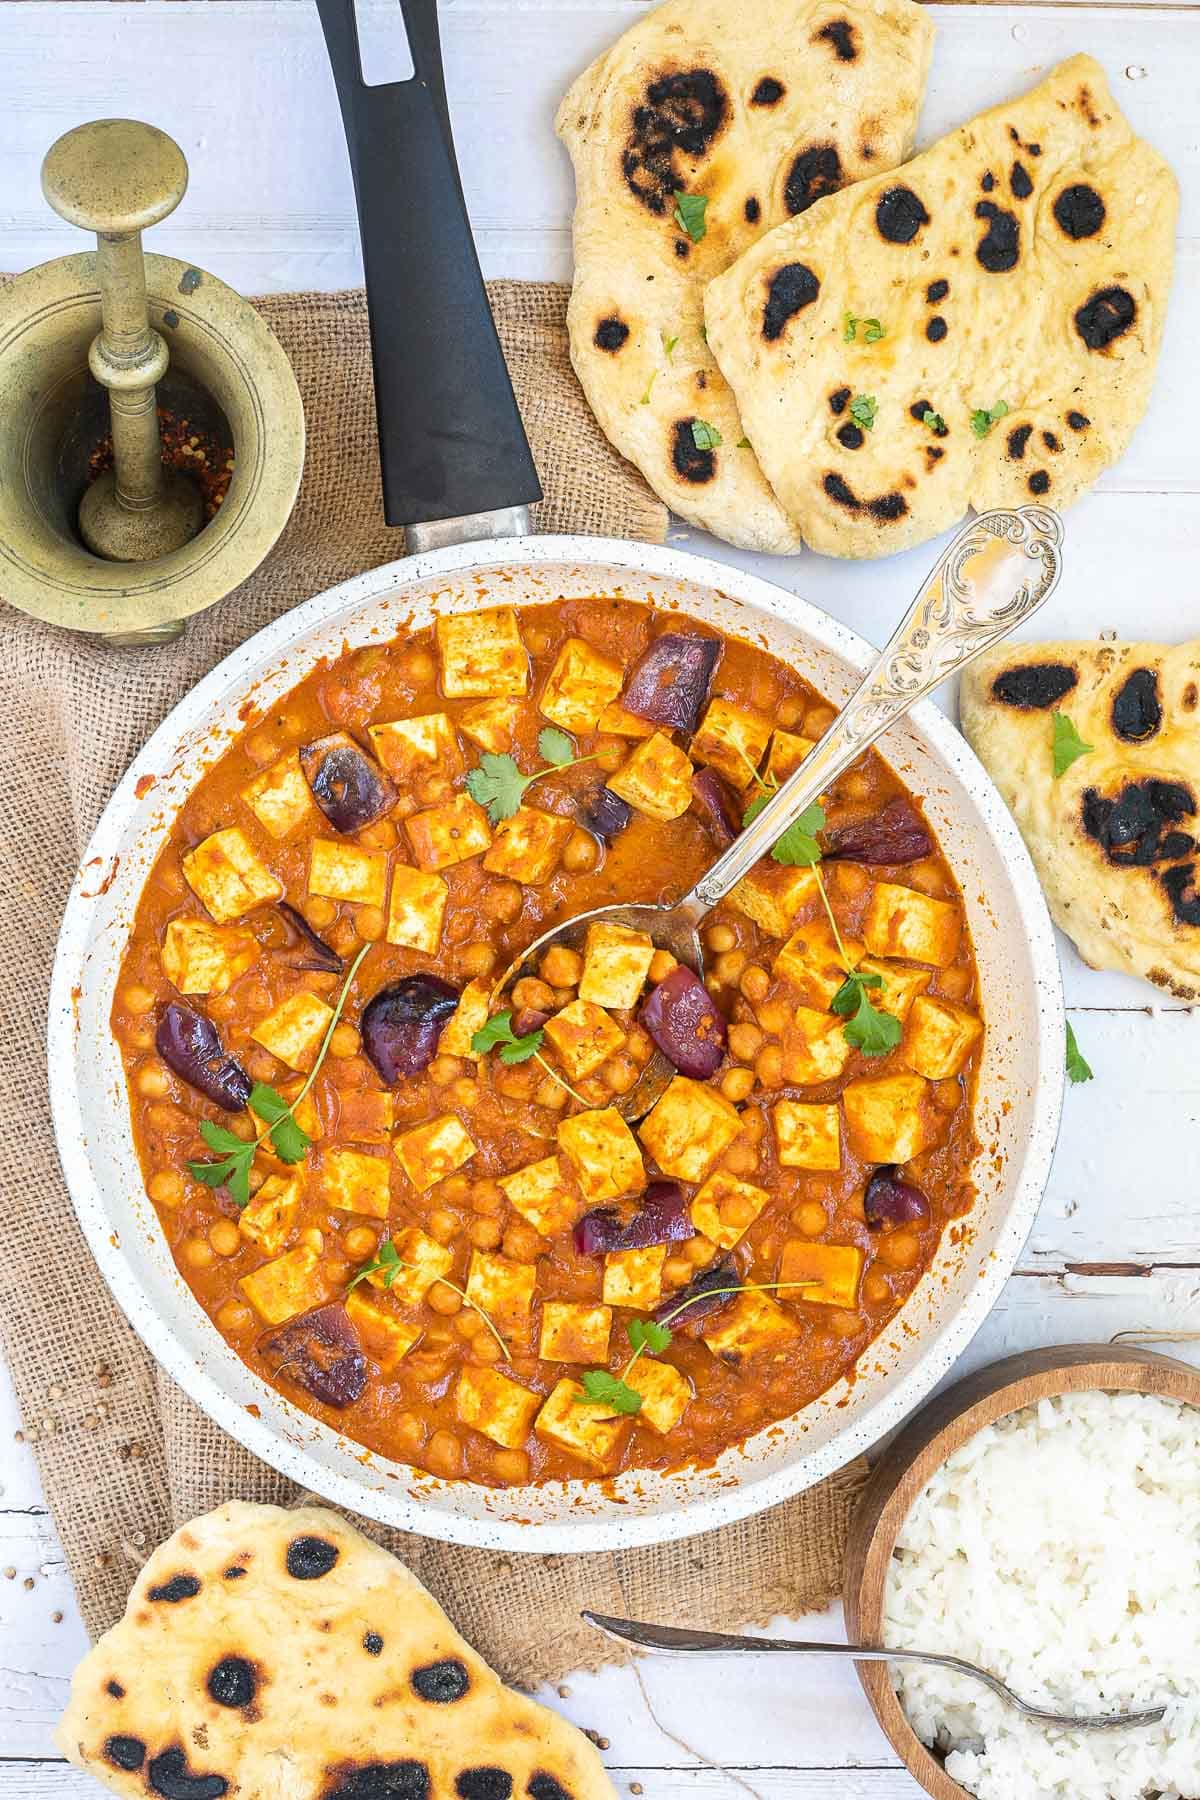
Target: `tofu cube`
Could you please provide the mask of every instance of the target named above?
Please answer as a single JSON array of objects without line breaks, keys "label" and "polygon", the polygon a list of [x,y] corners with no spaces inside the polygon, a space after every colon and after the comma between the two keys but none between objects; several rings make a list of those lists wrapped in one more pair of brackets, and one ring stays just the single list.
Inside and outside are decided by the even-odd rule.
[{"label": "tofu cube", "polygon": [[344,1302],[345,1310],[356,1330],[366,1353],[376,1364],[383,1375],[389,1374],[419,1341],[424,1334],[424,1327],[414,1320],[404,1318],[392,1310],[386,1310],[365,1296],[359,1286],[347,1294]]},{"label": "tofu cube", "polygon": [[865,1253],[856,1246],[829,1244],[802,1239],[790,1239],[783,1245],[777,1278],[781,1284],[805,1283],[804,1287],[784,1290],[790,1301],[832,1306],[853,1311],[858,1305],[859,1288],[865,1262]]},{"label": "tofu cube", "polygon": [[690,1212],[692,1222],[701,1235],[722,1249],[732,1249],[759,1216],[769,1199],[767,1191],[718,1169],[708,1179],[693,1197]]},{"label": "tofu cube", "polygon": [[404,864],[397,864],[393,871],[386,930],[387,943],[418,950],[430,955],[435,953],[440,943],[444,914],[449,894],[448,886],[440,875],[425,873]]},{"label": "tofu cube", "polygon": [[636,739],[646,739],[653,736],[657,728],[654,723],[629,712],[615,701],[604,708],[597,721],[597,729],[602,733]]},{"label": "tofu cube", "polygon": [[236,925],[219,925],[198,917],[170,919],[165,929],[161,952],[163,972],[181,994],[223,993],[258,960],[260,947],[252,932]]},{"label": "tofu cube", "polygon": [[[299,1078],[279,1083],[278,1091],[286,1102],[294,1103],[292,1116],[299,1127],[312,1141],[323,1137],[323,1126],[317,1107],[314,1093],[310,1090],[302,1099],[298,1098],[305,1083]],[[256,1112],[251,1105],[250,1111],[260,1134],[266,1131],[270,1121]],[[259,1154],[269,1157],[275,1153],[269,1139],[263,1146]]]},{"label": "tofu cube", "polygon": [[371,1285],[392,1295],[402,1307],[417,1307],[434,1284],[447,1274],[453,1263],[453,1252],[416,1227],[409,1227],[393,1240],[400,1265],[374,1272],[367,1278]]},{"label": "tofu cube", "polygon": [[317,996],[301,991],[282,1001],[258,1023],[251,1034],[253,1040],[290,1067],[305,1072],[311,1069],[333,1016],[333,1008]]},{"label": "tofu cube", "polygon": [[441,1054],[479,1060],[479,1054],[472,1047],[472,1039],[486,1024],[488,1019],[492,983],[479,977],[470,981],[462,991],[455,1011],[445,1025],[437,1045]]},{"label": "tofu cube", "polygon": [[646,1180],[642,1156],[628,1126],[614,1107],[582,1112],[560,1122],[557,1129],[559,1148],[568,1161],[586,1203],[592,1205],[642,1191]]},{"label": "tofu cube", "polygon": [[876,885],[869,900],[862,927],[866,947],[874,956],[889,957],[945,968],[956,958],[961,937],[962,917],[958,906],[897,884],[882,882]]},{"label": "tofu cube", "polygon": [[920,1075],[935,1081],[959,1075],[983,1030],[982,1021],[968,1009],[942,999],[920,996],[913,1001],[903,1044],[902,1057],[907,1066]]},{"label": "tofu cube", "polygon": [[[827,1011],[832,1000],[846,980],[846,969],[828,920],[823,917],[815,917],[796,929],[783,945],[773,964],[773,973],[794,989],[801,1003],[814,1009]],[[855,964],[863,946],[853,940],[844,940],[850,963]]]},{"label": "tofu cube", "polygon": [[453,723],[444,711],[382,723],[368,727],[368,734],[379,762],[402,787],[435,773],[452,778],[463,772],[464,761]]},{"label": "tofu cube", "polygon": [[518,1449],[524,1446],[543,1398],[509,1377],[489,1367],[472,1365],[464,1369],[455,1391],[456,1412],[460,1423],[477,1431],[502,1448]]},{"label": "tofu cube", "polygon": [[267,1256],[276,1256],[282,1251],[294,1228],[303,1189],[302,1179],[298,1175],[284,1176],[273,1175],[266,1179],[238,1215],[238,1229],[244,1237],[259,1245]]},{"label": "tofu cube", "polygon": [[216,923],[228,923],[264,904],[281,899],[286,889],[257,854],[241,828],[231,827],[212,834],[182,858],[182,871],[190,887]]},{"label": "tofu cube", "polygon": [[456,1115],[446,1112],[399,1135],[395,1142],[395,1153],[411,1183],[420,1191],[424,1191],[455,1172],[475,1154],[476,1146]]},{"label": "tofu cube", "polygon": [[389,1144],[394,1118],[393,1095],[388,1091],[372,1089],[338,1089],[338,1132],[342,1136],[358,1143]]},{"label": "tofu cube", "polygon": [[842,1092],[849,1142],[856,1155],[868,1163],[903,1164],[940,1141],[949,1127],[949,1120],[929,1103],[929,1084],[917,1074],[898,1074],[879,1078],[851,1081]]},{"label": "tofu cube", "polygon": [[597,1472],[606,1472],[613,1462],[623,1437],[627,1434],[629,1418],[613,1414],[606,1404],[587,1400],[581,1387],[571,1379],[562,1379],[547,1398],[536,1418],[534,1428],[535,1435],[548,1445],[577,1457]]},{"label": "tofu cube", "polygon": [[602,1008],[585,999],[576,999],[546,1021],[545,1034],[569,1080],[584,1080],[625,1044],[626,1035]]},{"label": "tofu cube", "polygon": [[739,791],[745,789],[755,776],[772,732],[770,721],[763,716],[718,697],[711,701],[691,741],[691,755],[699,763],[713,767]]},{"label": "tofu cube", "polygon": [[441,668],[441,692],[448,698],[520,697],[527,693],[529,673],[527,656],[520,634],[514,609],[502,608],[444,615],[435,622],[435,633]]},{"label": "tofu cube", "polygon": [[728,904],[749,918],[771,937],[785,939],[792,929],[793,922],[804,908],[819,901],[818,879],[812,868],[782,865],[764,859],[737,884],[728,896]]},{"label": "tofu cube", "polygon": [[611,1308],[607,1305],[547,1301],[543,1303],[538,1355],[542,1360],[556,1362],[574,1362],[590,1365],[607,1363],[612,1320]]},{"label": "tofu cube", "polygon": [[484,750],[499,754],[512,750],[522,710],[521,703],[510,699],[486,700],[467,709],[459,716],[458,727],[463,735]]},{"label": "tofu cube", "polygon": [[736,1369],[752,1358],[770,1353],[772,1361],[779,1361],[792,1354],[799,1327],[782,1307],[764,1293],[750,1291],[735,1296],[702,1334],[704,1341],[714,1356]]},{"label": "tofu cube", "polygon": [[306,1245],[290,1250],[240,1279],[237,1285],[256,1312],[267,1324],[276,1325],[310,1309],[325,1299],[326,1290],[317,1269],[318,1253]]},{"label": "tofu cube", "polygon": [[493,842],[484,859],[483,866],[488,872],[514,880],[526,885],[539,885],[548,880],[558,868],[563,851],[575,828],[573,820],[530,806],[521,805],[516,813],[498,825]]},{"label": "tofu cube", "polygon": [[422,870],[434,872],[469,859],[488,850],[493,840],[485,810],[468,793],[460,793],[451,800],[411,815],[404,822],[415,861]]},{"label": "tofu cube", "polygon": [[580,1210],[580,1200],[558,1155],[552,1155],[499,1178],[498,1183],[510,1205],[542,1235],[549,1238],[572,1227]]},{"label": "tofu cube", "polygon": [[612,1252],[605,1256],[602,1297],[607,1306],[618,1306],[642,1311],[653,1309],[662,1297],[666,1245],[654,1245],[646,1248]]},{"label": "tofu cube", "polygon": [[932,978],[930,970],[863,957],[857,966],[861,972],[879,974],[883,986],[868,990],[869,997],[879,1010],[888,1012],[902,1021],[906,1019],[915,997],[927,989]]},{"label": "tofu cube", "polygon": [[843,1071],[851,1053],[851,1047],[845,1035],[843,1018],[805,1006],[795,1009],[794,1026],[785,1033],[783,1041],[783,1072],[785,1081],[799,1085],[816,1086],[836,1079]]},{"label": "tofu cube", "polygon": [[325,1154],[321,1170],[322,1198],[329,1207],[335,1210],[386,1220],[389,1214],[390,1196],[390,1166],[387,1158],[347,1148],[330,1148]]},{"label": "tofu cube", "polygon": [[504,1339],[524,1345],[528,1342],[536,1277],[536,1267],[476,1249],[472,1252],[465,1292],[469,1302],[485,1311]]},{"label": "tofu cube", "polygon": [[622,665],[575,636],[563,643],[543,689],[538,708],[543,715],[568,732],[578,733],[594,729],[604,708],[617,697],[623,684],[624,672]]},{"label": "tofu cube", "polygon": [[616,1010],[630,1010],[636,1006],[646,981],[654,950],[654,943],[647,934],[606,923],[589,925],[586,933],[582,974],[579,985],[579,998],[600,1007]]},{"label": "tofu cube", "polygon": [[693,768],[687,754],[662,732],[655,732],[653,736],[640,743],[619,771],[609,776],[606,785],[636,810],[657,821],[666,822],[683,815],[691,805]]},{"label": "tofu cube", "polygon": [[241,792],[242,798],[264,829],[274,838],[281,839],[314,816],[315,810],[310,788],[302,770],[298,751],[293,751],[257,776]]},{"label": "tofu cube", "polygon": [[701,1183],[741,1130],[740,1118],[734,1106],[714,1089],[687,1077],[676,1075],[656,1105],[642,1122],[638,1131],[644,1146],[664,1174],[687,1182]]},{"label": "tofu cube", "polygon": [[386,895],[388,868],[388,853],[381,849],[365,849],[349,843],[317,838],[312,841],[308,894],[346,902],[383,908]]},{"label": "tofu cube", "polygon": [[771,1109],[779,1162],[782,1166],[817,1171],[837,1171],[841,1166],[839,1110],[837,1104],[811,1104],[781,1099]]},{"label": "tofu cube", "polygon": [[772,733],[769,746],[765,774],[768,785],[781,786],[802,763],[813,747],[814,740],[777,728]]},{"label": "tofu cube", "polygon": [[625,1374],[626,1383],[642,1397],[642,1405],[635,1418],[662,1435],[669,1433],[679,1421],[694,1396],[692,1385],[678,1369],[661,1360],[642,1358]]}]

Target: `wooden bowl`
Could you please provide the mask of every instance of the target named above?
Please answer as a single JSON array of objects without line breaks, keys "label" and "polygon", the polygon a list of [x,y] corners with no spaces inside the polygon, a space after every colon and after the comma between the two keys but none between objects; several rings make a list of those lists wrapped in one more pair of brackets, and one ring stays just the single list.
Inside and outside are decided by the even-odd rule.
[{"label": "wooden bowl", "polygon": [[[869,1645],[882,1645],[886,1581],[897,1538],[916,1497],[942,1463],[980,1429],[1013,1412],[1045,1398],[1083,1390],[1125,1391],[1151,1394],[1200,1405],[1200,1371],[1174,1359],[1134,1346],[1086,1344],[1017,1354],[973,1374],[933,1400],[898,1435],[873,1470],[850,1526],[844,1581],[844,1603],[848,1640]],[[878,1721],[908,1770],[934,1800],[976,1800],[947,1774],[942,1762],[921,1742],[907,1719],[891,1681],[887,1664],[857,1664],[858,1674]]]}]

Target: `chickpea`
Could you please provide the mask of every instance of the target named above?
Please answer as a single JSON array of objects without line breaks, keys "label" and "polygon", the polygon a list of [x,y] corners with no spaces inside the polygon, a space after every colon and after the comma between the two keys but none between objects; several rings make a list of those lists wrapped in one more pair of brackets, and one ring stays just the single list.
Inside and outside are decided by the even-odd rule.
[{"label": "chickpea", "polygon": [[374,1256],[378,1243],[377,1232],[370,1227],[359,1225],[351,1228],[345,1232],[342,1238],[342,1245],[346,1254],[352,1261],[359,1262],[365,1261]]},{"label": "chickpea", "polygon": [[515,1261],[526,1263],[536,1262],[542,1255],[546,1247],[545,1242],[539,1233],[525,1221],[512,1220],[503,1235],[503,1251],[506,1256]]},{"label": "chickpea", "polygon": [[515,1008],[546,1012],[552,1011],[554,1005],[554,991],[546,982],[534,977],[523,977],[513,985],[511,997]]},{"label": "chickpea", "polygon": [[655,1053],[655,1045],[649,1036],[640,1025],[632,1025],[626,1036],[625,1050],[640,1066],[649,1061]]},{"label": "chickpea", "polygon": [[215,1321],[222,1332],[229,1334],[239,1334],[250,1327],[253,1317],[250,1308],[237,1299],[231,1298],[222,1303],[215,1316]]},{"label": "chickpea", "polygon": [[313,1225],[302,1230],[299,1235],[299,1243],[319,1254],[324,1250],[324,1235],[321,1229]]},{"label": "chickpea", "polygon": [[964,966],[957,965],[940,972],[938,979],[938,987],[943,997],[960,1002],[965,1001],[970,993],[973,985],[973,978],[970,969]]},{"label": "chickpea", "polygon": [[439,1429],[434,1432],[424,1450],[424,1464],[431,1473],[446,1478],[456,1478],[462,1476],[464,1464],[463,1447],[456,1435],[445,1429]]},{"label": "chickpea", "polygon": [[506,1204],[506,1200],[503,1190],[497,1181],[489,1179],[483,1179],[472,1182],[469,1191],[469,1201],[473,1210],[482,1215],[493,1217],[503,1210]]},{"label": "chickpea", "polygon": [[464,1309],[455,1317],[454,1328],[459,1336],[469,1342],[485,1331],[486,1327],[483,1320],[477,1312],[469,1309]]},{"label": "chickpea", "polygon": [[278,756],[283,746],[274,731],[263,725],[248,734],[242,746],[250,760],[261,767],[268,764]]},{"label": "chickpea", "polygon": [[758,964],[750,963],[743,970],[739,979],[739,988],[744,997],[753,1004],[765,999],[770,986],[770,977],[767,971]]},{"label": "chickpea", "polygon": [[472,1352],[476,1360],[488,1363],[494,1363],[500,1360],[503,1353],[499,1345],[490,1335],[481,1334],[474,1342]]},{"label": "chickpea", "polygon": [[879,1259],[897,1270],[906,1270],[915,1267],[920,1257],[920,1241],[916,1232],[900,1229],[884,1235],[879,1241],[877,1252]]},{"label": "chickpea", "polygon": [[331,925],[337,916],[337,904],[331,899],[321,896],[309,896],[304,907],[304,915],[308,923],[318,931]]},{"label": "chickpea", "polygon": [[595,753],[594,758],[597,767],[607,773],[613,773],[620,769],[626,758],[627,746],[621,738],[610,739],[602,738]]},{"label": "chickpea", "polygon": [[257,1193],[267,1178],[266,1172],[262,1170],[252,1166],[248,1173],[247,1179],[249,1191],[252,1195]]},{"label": "chickpea", "polygon": [[827,730],[837,715],[833,707],[825,703],[815,703],[806,710],[803,735],[815,741]]},{"label": "chickpea", "polygon": [[766,1122],[762,1110],[753,1109],[746,1112],[742,1117],[742,1137],[750,1142],[758,1144],[766,1133]]},{"label": "chickpea", "polygon": [[402,1456],[413,1456],[419,1451],[425,1440],[426,1426],[417,1415],[410,1413],[399,1413],[393,1420],[392,1431],[397,1447]]},{"label": "chickpea", "polygon": [[492,1454],[492,1470],[497,1479],[509,1485],[523,1485],[529,1480],[529,1457],[523,1450],[497,1449]]},{"label": "chickpea", "polygon": [[324,1259],[321,1266],[324,1277],[331,1286],[338,1287],[342,1286],[349,1276],[351,1269],[351,1264],[341,1257],[333,1256]]},{"label": "chickpea", "polygon": [[659,948],[655,950],[650,962],[648,970],[648,979],[652,984],[656,984],[664,980],[678,965],[677,960],[672,954],[664,949]]},{"label": "chickpea", "polygon": [[873,1304],[880,1305],[891,1298],[891,1289],[887,1278],[878,1272],[871,1272],[865,1278],[863,1284],[863,1294],[865,1299]]},{"label": "chickpea", "polygon": [[736,985],[748,961],[748,953],[741,949],[734,949],[718,956],[713,966],[713,974],[718,982],[728,985]]},{"label": "chickpea", "polygon": [[481,905],[487,916],[505,924],[510,924],[517,919],[523,907],[523,891],[517,882],[502,880],[490,883],[485,889],[481,897]]},{"label": "chickpea", "polygon": [[567,842],[562,854],[562,864],[564,869],[571,873],[579,873],[589,871],[595,867],[599,858],[599,850],[595,838],[581,828],[576,828]]},{"label": "chickpea", "polygon": [[360,1047],[360,1038],[358,1030],[351,1024],[340,1021],[332,1033],[329,1046],[330,1054],[337,1058],[347,1058],[356,1056]]},{"label": "chickpea", "polygon": [[548,949],[542,959],[540,972],[543,979],[554,988],[576,988],[581,978],[583,965],[581,956],[564,944],[555,944]]},{"label": "chickpea", "polygon": [[832,872],[834,888],[837,895],[848,900],[856,899],[865,892],[870,883],[870,878],[866,870],[856,863],[849,861],[837,861]]},{"label": "chickpea", "polygon": [[946,890],[946,881],[936,860],[930,857],[910,864],[905,871],[905,884],[911,887],[934,897],[942,895]]},{"label": "chickpea", "polygon": [[615,1094],[622,1095],[629,1093],[637,1083],[639,1076],[638,1067],[629,1056],[623,1053],[618,1053],[603,1064],[598,1072],[599,1079]]},{"label": "chickpea", "polygon": [[819,1236],[826,1230],[828,1223],[828,1216],[824,1207],[816,1201],[809,1200],[803,1203],[792,1212],[791,1220],[801,1232],[808,1236],[815,1237]]},{"label": "chickpea", "polygon": [[759,1052],[754,1061],[754,1071],[759,1084],[766,1088],[777,1087],[783,1083],[783,1058],[781,1046],[774,1044],[768,1044]]},{"label": "chickpea", "polygon": [[158,1205],[173,1207],[179,1204],[184,1198],[186,1186],[182,1173],[174,1169],[163,1169],[152,1175],[147,1183],[147,1194]]},{"label": "chickpea", "polygon": [[419,688],[432,685],[436,676],[436,665],[433,655],[425,648],[409,648],[398,659],[398,668],[408,681]]},{"label": "chickpea", "polygon": [[497,957],[497,951],[491,944],[480,942],[473,942],[466,945],[459,955],[458,961],[463,973],[470,977],[484,977],[492,973]]},{"label": "chickpea", "polygon": [[720,1080],[720,1090],[724,1097],[736,1105],[745,1101],[753,1090],[755,1077],[752,1070],[748,1068],[732,1068],[725,1071]]},{"label": "chickpea", "polygon": [[231,993],[227,993],[210,995],[207,1002],[208,1011],[213,1018],[218,1020],[234,1018],[240,1010],[240,1003]]},{"label": "chickpea", "polygon": [[420,782],[418,790],[419,798],[424,805],[438,805],[447,801],[453,796],[453,783],[447,776],[440,774],[431,774]]},{"label": "chickpea", "polygon": [[693,1266],[689,1258],[680,1256],[668,1258],[663,1267],[664,1284],[671,1289],[679,1288],[687,1284],[692,1278]]},{"label": "chickpea", "polygon": [[405,793],[400,795],[392,810],[392,816],[402,821],[411,817],[419,810],[419,803],[415,797],[410,794]]},{"label": "chickpea", "polygon": [[457,1205],[466,1201],[470,1191],[471,1183],[469,1178],[463,1174],[457,1173],[445,1178],[438,1186],[438,1199],[446,1204]]},{"label": "chickpea", "polygon": [[181,1251],[182,1259],[188,1267],[198,1270],[211,1266],[215,1259],[215,1251],[207,1240],[199,1237],[190,1237],[184,1240]]},{"label": "chickpea", "polygon": [[779,725],[789,731],[798,721],[801,715],[803,703],[794,697],[786,696],[779,701],[774,710],[774,715]]},{"label": "chickpea", "polygon": [[735,930],[729,924],[719,923],[710,926],[704,934],[706,948],[718,955],[730,951],[735,947],[737,940]]},{"label": "chickpea", "polygon": [[385,916],[381,909],[373,906],[361,906],[356,909],[354,920],[356,933],[363,942],[377,942],[383,939],[386,926]]},{"label": "chickpea", "polygon": [[732,1175],[742,1176],[752,1174],[757,1168],[759,1159],[756,1149],[752,1146],[736,1141],[722,1157],[722,1168]]},{"label": "chickpea", "polygon": [[785,1000],[774,999],[756,1007],[756,1015],[759,1024],[764,1031],[772,1035],[781,1036],[790,1024],[790,1010]]},{"label": "chickpea", "polygon": [[682,1248],[681,1254],[695,1266],[702,1266],[711,1261],[715,1252],[713,1245],[703,1236],[698,1235],[686,1242]]},{"label": "chickpea", "polygon": [[172,1087],[171,1078],[167,1071],[156,1062],[147,1062],[141,1066],[136,1076],[135,1085],[139,1093],[147,1098],[162,1099],[170,1095]]},{"label": "chickpea", "polygon": [[227,1257],[236,1254],[242,1246],[242,1237],[237,1226],[231,1219],[219,1218],[209,1227],[208,1240],[214,1251],[220,1256]]},{"label": "chickpea", "polygon": [[523,635],[526,648],[532,656],[543,655],[549,648],[552,640],[550,632],[539,626],[525,626]]},{"label": "chickpea", "polygon": [[462,1311],[464,1303],[459,1293],[443,1281],[438,1280],[431,1285],[426,1295],[426,1302],[434,1313],[444,1317],[454,1317]]},{"label": "chickpea", "polygon": [[151,1011],[155,1004],[155,995],[151,989],[140,983],[134,983],[125,989],[122,998],[125,1007],[131,1014],[142,1015]]},{"label": "chickpea", "polygon": [[555,1010],[560,1010],[572,1003],[576,996],[576,992],[574,988],[554,987]]},{"label": "chickpea", "polygon": [[467,1234],[471,1243],[475,1248],[486,1251],[494,1250],[499,1246],[504,1236],[504,1228],[497,1219],[480,1217],[472,1220],[467,1229]]},{"label": "chickpea", "polygon": [[744,1197],[734,1194],[726,1198],[721,1204],[719,1209],[722,1226],[735,1227],[743,1231],[754,1222],[758,1210]]},{"label": "chickpea", "polygon": [[395,847],[398,840],[397,828],[390,819],[383,818],[376,821],[360,830],[356,835],[356,842],[365,848],[389,850]]},{"label": "chickpea", "polygon": [[751,1064],[764,1044],[764,1034],[755,1024],[741,1023],[730,1026],[727,1038],[730,1054],[740,1062]]},{"label": "chickpea", "polygon": [[463,1060],[456,1056],[439,1054],[433,1058],[428,1067],[428,1078],[435,1086],[447,1087],[464,1073],[465,1067]]},{"label": "chickpea", "polygon": [[956,1111],[962,1096],[962,1089],[957,1079],[947,1079],[936,1082],[933,1089],[932,1098],[935,1106],[943,1113],[951,1114]]},{"label": "chickpea", "polygon": [[550,1076],[546,1076],[535,1089],[533,1096],[535,1103],[544,1108],[554,1111],[562,1110],[566,1105],[570,1096],[560,1082]]},{"label": "chickpea", "polygon": [[478,1083],[471,1075],[459,1076],[449,1087],[449,1096],[458,1107],[468,1110],[477,1104],[480,1096]]}]

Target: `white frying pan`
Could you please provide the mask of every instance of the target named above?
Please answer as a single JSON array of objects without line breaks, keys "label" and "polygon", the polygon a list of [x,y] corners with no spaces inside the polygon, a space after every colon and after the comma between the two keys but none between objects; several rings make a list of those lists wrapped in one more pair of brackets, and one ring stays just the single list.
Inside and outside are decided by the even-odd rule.
[{"label": "white frying pan", "polygon": [[1063,1091],[1064,1014],[1052,928],[1032,866],[1008,812],[960,735],[926,703],[882,740],[882,753],[919,795],[961,885],[977,957],[987,1033],[978,1090],[978,1199],[963,1231],[944,1241],[931,1271],[855,1372],[793,1418],[760,1433],[704,1469],[498,1490],[442,1481],[363,1451],[262,1383],[222,1340],[177,1273],[139,1175],[120,1055],[108,1027],[115,982],[140,891],[182,803],[201,775],[241,731],[244,702],[266,710],[326,656],[428,623],[441,612],[609,593],[688,613],[723,632],[752,637],[842,703],[874,657],[868,646],[828,616],[759,578],[662,548],[605,539],[528,536],[524,505],[539,492],[485,301],[462,205],[441,84],[434,0],[404,0],[416,80],[368,90],[359,77],[351,0],[318,0],[337,75],[364,229],[388,520],[409,525],[409,557],[354,579],[296,608],[233,653],[177,706],[134,761],[102,816],[67,905],[52,983],[49,1025],[51,1089],[60,1156],[82,1230],[117,1301],[162,1366],[218,1424],[272,1466],[336,1503],[401,1528],[452,1541],[545,1553],[645,1544],[699,1532],[773,1505],[831,1473],[899,1423],[951,1367],[995,1302],[1034,1220],[1051,1164]]}]

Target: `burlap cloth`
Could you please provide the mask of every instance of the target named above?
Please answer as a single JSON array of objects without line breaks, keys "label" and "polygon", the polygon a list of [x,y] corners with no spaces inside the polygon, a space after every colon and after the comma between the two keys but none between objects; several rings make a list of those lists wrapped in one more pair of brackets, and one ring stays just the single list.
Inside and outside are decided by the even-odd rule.
[{"label": "burlap cloth", "polygon": [[[0,1191],[0,1336],[86,1623],[94,1635],[119,1617],[136,1567],[148,1549],[187,1519],[232,1496],[288,1503],[295,1488],[224,1435],[163,1375],[114,1305],[76,1226],[56,1156],[47,1101],[44,1043],[48,980],[62,906],[79,857],[108,794],[142,742],[174,703],[224,655],[281,612],[312,593],[401,554],[402,536],[382,523],[365,311],[361,293],[277,297],[260,304],[293,361],[304,398],[310,442],[298,506],[274,554],[242,589],[192,622],[181,643],[157,650],[123,651],[49,628],[6,607],[0,613]],[[460,1627],[509,1680],[527,1686],[616,1656],[616,1648],[579,1623],[580,1606],[729,1627],[822,1606],[838,1589],[847,1519],[864,1472],[861,1465],[764,1516],[670,1546],[603,1556],[510,1557],[372,1529],[427,1583]],[[499,282],[490,292],[546,495],[534,514],[538,528],[663,539],[666,512],[600,436],[569,368],[564,327],[564,289]]]}]

